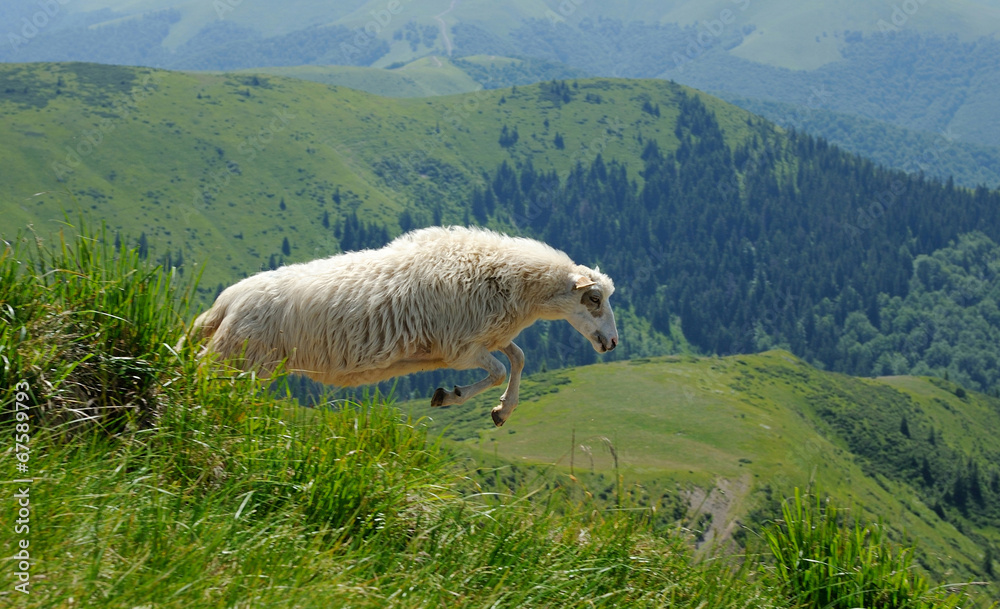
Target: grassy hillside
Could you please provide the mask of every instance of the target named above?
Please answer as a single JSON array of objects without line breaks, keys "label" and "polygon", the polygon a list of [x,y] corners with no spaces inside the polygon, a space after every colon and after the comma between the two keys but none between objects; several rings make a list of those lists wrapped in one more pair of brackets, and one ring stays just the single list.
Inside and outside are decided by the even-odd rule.
[{"label": "grassy hillside", "polygon": [[482,88],[489,89],[529,85],[545,81],[589,77],[586,72],[562,64],[527,58],[518,58],[478,55],[450,59],[443,55],[429,55],[407,63],[399,62],[382,68],[332,65],[315,65],[264,67],[240,71],[249,74],[270,74],[313,81],[331,85],[351,88],[386,97],[427,97],[472,92]]},{"label": "grassy hillside", "polygon": [[[387,99],[341,87],[270,76],[182,73],[89,64],[0,65],[0,208],[5,213],[4,237],[31,223],[43,236],[55,228],[66,210],[109,221],[110,229],[134,240],[143,234],[156,255],[181,253],[189,268],[210,259],[205,284],[212,285],[259,270],[274,255],[287,261],[308,259],[338,251],[338,227],[352,212],[398,231],[400,212],[409,211],[412,225],[464,221],[468,195],[484,174],[506,160],[532,160],[536,167],[564,172],[577,162],[588,163],[599,154],[622,159],[638,170],[643,142],[654,138],[665,151],[677,148],[673,126],[680,87],[669,83],[610,80],[585,81],[575,85],[579,103],[565,104],[544,85],[424,99]],[[734,146],[749,135],[745,112],[705,96]],[[510,151],[497,144],[504,126],[519,129],[520,144]],[[659,118],[641,110],[647,99],[661,106]],[[556,132],[564,137],[563,149],[553,143]],[[591,92],[601,103],[582,101]]]},{"label": "grassy hillside", "polygon": [[[109,219],[111,229],[134,238],[144,233],[156,254],[181,251],[189,262],[217,261],[207,275],[213,282],[255,270],[289,238],[301,258],[331,250],[318,227],[324,206],[334,213],[363,207],[371,215],[397,214],[403,206],[371,183],[376,181],[369,168],[351,168],[349,154],[338,153],[328,135],[338,123],[359,124],[355,110],[367,97],[344,88],[337,97],[339,110],[321,130],[309,119],[330,97],[329,89],[317,85],[304,87],[299,95],[250,77],[185,75],[82,64],[60,66],[8,66],[3,69],[4,94],[3,205],[8,218],[4,234],[32,224],[44,235],[54,230],[63,210],[80,211],[95,219]],[[332,199],[338,188],[342,199],[339,207]]]},{"label": "grassy hillside", "polygon": [[[484,475],[413,420],[385,404],[338,405],[332,410],[305,410],[258,386],[251,378],[198,359],[193,341],[177,347],[191,293],[171,274],[143,262],[137,250],[115,247],[109,234],[84,232],[84,236],[47,247],[24,238],[0,250],[0,355],[0,432],[22,436],[8,451],[18,466],[16,490],[30,526],[0,528],[0,552],[21,558],[0,563],[4,579],[19,583],[0,593],[6,605],[29,608],[58,606],[259,607],[482,607],[813,607],[883,606],[940,609],[969,606],[964,591],[932,588],[928,579],[911,569],[911,552],[886,539],[881,525],[849,520],[810,498],[789,503],[781,522],[762,526],[767,543],[741,560],[695,560],[683,528],[656,529],[651,509],[610,510],[598,500],[578,501],[534,483],[512,487],[486,486]],[[489,468],[496,479],[508,468]]]},{"label": "grassy hillside", "polygon": [[[0,62],[87,61],[177,69],[234,70],[271,66],[336,65],[384,68],[436,56],[440,60],[482,55],[561,64],[594,76],[667,78],[696,88],[810,108],[822,107],[919,131],[949,130],[953,138],[987,147],[996,143],[997,62],[1000,9],[994,4],[966,0],[943,3],[876,3],[848,0],[829,5],[778,0],[646,3],[627,0],[569,5],[536,0],[496,2],[435,0],[391,3],[379,0],[352,0],[333,7],[314,0],[301,0],[279,7],[158,0],[129,5],[103,0],[62,5],[33,33],[10,32],[13,42],[0,48]],[[369,72],[364,89],[411,94],[417,89],[406,79]],[[27,23],[39,8],[26,4],[0,8],[0,22]],[[537,79],[568,78],[552,69],[532,71]],[[337,77],[358,84],[359,73],[348,72]],[[312,77],[324,78],[309,68]]]},{"label": "grassy hillside", "polygon": [[258,68],[245,71],[249,73],[263,73],[296,78],[365,91],[376,95],[388,97],[426,97],[470,92],[478,89],[482,86],[468,74],[460,69],[449,59],[432,55],[393,69],[331,65],[327,66],[305,66]]},{"label": "grassy hillside", "polygon": [[[949,124],[939,133],[912,130],[889,122],[890,116],[872,117],[855,114],[843,101],[838,103],[838,112],[827,108],[828,97],[813,97],[807,104],[782,102],[750,98],[734,93],[739,87],[714,92],[721,98],[789,129],[794,129],[820,137],[846,150],[886,166],[913,173],[919,172],[942,181],[952,178],[959,184],[970,187],[986,184],[992,187],[1000,184],[1000,152],[993,146],[966,142],[968,133],[959,133]],[[583,78],[587,72],[561,64],[541,60],[480,55],[452,59],[434,55],[391,69],[348,66],[305,66],[258,68],[244,72],[274,74],[358,89],[381,96],[398,97],[432,96],[524,85],[554,79]],[[703,86],[726,87],[721,81],[699,82]],[[940,125],[922,125],[932,129]],[[825,91],[821,86],[812,91]]]},{"label": "grassy hillside", "polygon": [[[1000,400],[962,390],[939,380],[913,377],[855,378],[819,371],[781,350],[761,354],[720,358],[668,357],[574,368],[530,377],[522,386],[520,407],[501,430],[490,430],[488,410],[499,396],[489,392],[464,406],[432,411],[423,401],[403,405],[412,416],[429,415],[430,426],[481,458],[497,457],[521,464],[553,466],[564,477],[573,467],[577,476],[599,475],[591,490],[613,500],[616,473],[620,475],[637,505],[656,505],[665,489],[699,487],[709,494],[697,494],[713,535],[731,535],[768,505],[768,497],[796,486],[816,485],[827,490],[841,505],[857,505],[890,525],[896,538],[919,539],[921,564],[941,576],[961,564],[961,572],[982,574],[984,553],[1000,544],[996,515],[985,516],[970,502],[965,508],[948,504],[943,487],[925,483],[910,465],[911,455],[923,456],[941,479],[954,480],[969,460],[977,464],[984,493],[979,505],[991,515],[997,489],[990,486],[997,477],[996,424]],[[909,436],[899,432],[905,418]],[[951,452],[940,457],[938,447]]]}]

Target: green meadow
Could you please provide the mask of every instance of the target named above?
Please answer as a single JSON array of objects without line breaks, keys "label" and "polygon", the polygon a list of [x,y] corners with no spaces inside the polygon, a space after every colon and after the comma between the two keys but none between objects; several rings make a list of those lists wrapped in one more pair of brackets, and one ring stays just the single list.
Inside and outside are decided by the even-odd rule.
[{"label": "green meadow", "polygon": [[[188,73],[77,63],[61,64],[5,64],[0,67],[0,137],[6,143],[0,152],[5,178],[0,187],[6,218],[1,235],[8,239],[29,224],[43,236],[59,229],[66,213],[108,223],[109,230],[135,242],[142,235],[156,256],[181,254],[189,269],[209,261],[202,286],[206,288],[260,270],[274,254],[287,262],[311,259],[340,251],[336,229],[351,213],[399,232],[399,214],[408,211],[416,224],[466,222],[468,194],[502,162],[531,162],[540,170],[569,171],[576,163],[589,164],[598,156],[621,159],[636,173],[642,168],[641,153],[647,141],[656,139],[662,151],[676,150],[676,101],[683,88],[664,81],[586,80],[571,83],[568,94],[545,84],[427,98],[389,99],[347,88],[272,75]],[[699,95],[716,116],[732,147],[750,137],[749,114],[714,98]],[[507,150],[497,142],[504,127],[518,128],[519,144]],[[647,101],[663,109],[658,117],[641,110]],[[554,144],[557,133],[564,139],[562,149]]]},{"label": "green meadow", "polygon": [[[994,525],[961,517],[960,512],[937,514],[931,507],[937,495],[919,484],[892,453],[896,444],[910,444],[919,455],[928,450],[918,435],[934,430],[937,440],[985,466],[995,457],[994,433],[1000,401],[972,392],[956,397],[956,387],[938,379],[907,377],[864,379],[820,371],[782,350],[758,354],[715,358],[675,356],[594,365],[539,374],[524,380],[521,404],[503,428],[491,429],[489,412],[500,392],[482,395],[463,405],[436,410],[419,401],[400,405],[412,416],[427,416],[430,430],[439,432],[479,459],[498,459],[547,471],[564,479],[597,474],[590,490],[616,500],[616,477],[649,507],[657,507],[664,491],[702,489],[688,496],[706,498],[702,510],[711,516],[712,537],[739,537],[742,526],[775,508],[770,498],[776,491],[784,496],[793,488],[821,488],[842,505],[858,507],[868,517],[884,520],[897,539],[919,540],[921,564],[939,575],[955,572],[976,573],[982,568],[984,548],[997,542]],[[865,426],[872,446],[862,446],[852,425]],[[908,439],[899,433],[900,422],[907,417],[912,430]],[[927,426],[918,433],[917,420]]]}]

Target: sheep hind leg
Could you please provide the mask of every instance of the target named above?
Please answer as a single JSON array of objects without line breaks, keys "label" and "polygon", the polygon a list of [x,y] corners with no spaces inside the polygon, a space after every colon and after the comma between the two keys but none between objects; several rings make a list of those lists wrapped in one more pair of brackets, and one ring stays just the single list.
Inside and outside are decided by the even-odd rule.
[{"label": "sheep hind leg", "polygon": [[511,343],[501,349],[511,362],[510,375],[507,387],[500,399],[500,404],[492,409],[491,414],[494,423],[497,427],[501,427],[519,403],[519,385],[524,363],[524,353],[515,343]]},{"label": "sheep hind leg", "polygon": [[484,350],[470,365],[460,367],[454,364],[450,366],[457,369],[482,368],[489,372],[487,377],[473,384],[465,386],[455,386],[452,391],[446,391],[442,388],[437,388],[431,400],[431,406],[438,407],[462,404],[469,399],[490,388],[501,384],[506,377],[506,370],[500,361],[488,352]]}]

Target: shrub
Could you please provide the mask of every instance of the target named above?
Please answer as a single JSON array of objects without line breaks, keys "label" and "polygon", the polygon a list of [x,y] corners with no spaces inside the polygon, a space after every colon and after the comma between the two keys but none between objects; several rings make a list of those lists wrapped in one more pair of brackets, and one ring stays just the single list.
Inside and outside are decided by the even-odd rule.
[{"label": "shrub", "polygon": [[13,385],[21,380],[46,393],[35,414],[47,425],[65,430],[91,425],[118,427],[129,420],[142,425],[157,411],[156,394],[165,372],[162,362],[183,334],[183,322],[191,291],[177,288],[174,270],[164,270],[140,259],[138,250],[114,245],[104,229],[94,234],[82,226],[79,234],[68,240],[61,231],[58,240],[51,247],[38,238],[33,238],[34,255],[20,258],[20,249],[29,247],[26,238],[6,245],[0,255],[0,363],[0,420],[9,417]]}]

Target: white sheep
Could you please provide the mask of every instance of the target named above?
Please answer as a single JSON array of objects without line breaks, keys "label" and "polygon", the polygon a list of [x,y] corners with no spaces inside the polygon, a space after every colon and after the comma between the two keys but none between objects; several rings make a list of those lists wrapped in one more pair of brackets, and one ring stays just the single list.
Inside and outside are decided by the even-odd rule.
[{"label": "white sheep", "polygon": [[599,271],[575,264],[566,254],[540,242],[480,229],[457,227],[431,227],[403,234],[382,249],[353,252],[255,274],[222,291],[214,305],[194,322],[210,340],[205,348],[267,377],[282,360],[288,370],[331,385],[346,386],[369,384],[406,374],[442,368],[487,370],[488,376],[479,382],[447,391],[439,387],[432,397],[431,406],[457,405],[504,381],[506,369],[490,351],[501,350],[511,362],[510,381],[491,417],[501,427],[517,405],[520,377],[524,362],[523,352],[512,341],[522,330],[539,319],[566,319],[602,353],[616,348],[618,335],[608,297],[615,291],[611,279]]}]

